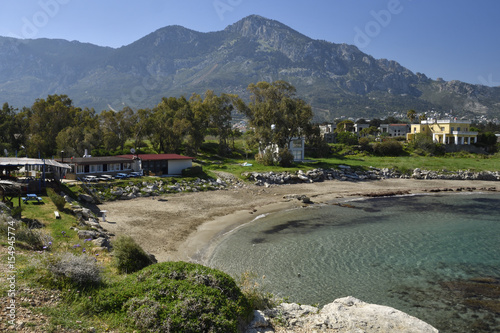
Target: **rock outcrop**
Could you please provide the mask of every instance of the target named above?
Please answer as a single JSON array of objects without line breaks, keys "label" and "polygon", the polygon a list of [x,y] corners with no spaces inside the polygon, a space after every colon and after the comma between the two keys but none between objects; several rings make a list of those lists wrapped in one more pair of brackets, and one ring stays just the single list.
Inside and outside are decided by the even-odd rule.
[{"label": "rock outcrop", "polygon": [[367,303],[350,296],[344,298],[340,298],[320,309],[313,306],[283,303],[276,308],[265,311],[255,311],[254,319],[245,333],[282,332],[336,332],[379,333],[395,332],[432,333],[439,332],[434,327],[417,318],[390,307]]},{"label": "rock outcrop", "polygon": [[288,172],[267,172],[263,173],[255,172],[247,172],[242,175],[258,186],[266,186],[287,184],[306,183],[321,182],[330,180],[351,181],[358,181],[388,179],[393,178],[433,179],[456,180],[475,180],[496,181],[500,181],[500,172],[483,171],[479,172],[473,172],[469,170],[462,170],[451,172],[446,170],[436,171],[422,170],[418,168],[409,173],[402,173],[398,170],[385,168],[380,169],[376,168],[371,168],[367,171],[357,171],[352,169],[348,166],[339,166],[339,169],[316,169],[305,172],[300,170],[294,173]]}]

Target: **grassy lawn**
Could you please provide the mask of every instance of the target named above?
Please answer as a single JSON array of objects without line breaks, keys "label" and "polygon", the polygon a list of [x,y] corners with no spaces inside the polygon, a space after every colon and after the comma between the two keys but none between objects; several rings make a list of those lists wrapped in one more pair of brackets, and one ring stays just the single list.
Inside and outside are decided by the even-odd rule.
[{"label": "grassy lawn", "polygon": [[[274,166],[265,166],[256,162],[254,158],[256,150],[249,151],[243,139],[237,139],[231,157],[224,157],[217,155],[217,141],[209,141],[205,142],[196,160],[206,171],[217,170],[231,173],[238,177],[245,172],[264,172],[273,171],[278,172],[303,170],[303,171],[316,168],[335,168],[339,165],[346,165],[358,169],[367,169],[371,167],[380,168],[393,168],[405,172],[417,168],[436,171],[449,170],[447,171],[470,170],[475,172],[484,171],[500,171],[500,153],[492,155],[471,154],[463,152],[441,156],[419,156],[408,153],[404,156],[391,157],[383,156],[376,156],[358,151],[356,146],[330,145],[336,153],[327,158],[320,158],[308,157],[306,148],[306,162],[296,163],[293,167],[285,168]],[[253,165],[245,167],[240,164],[246,162]]]}]

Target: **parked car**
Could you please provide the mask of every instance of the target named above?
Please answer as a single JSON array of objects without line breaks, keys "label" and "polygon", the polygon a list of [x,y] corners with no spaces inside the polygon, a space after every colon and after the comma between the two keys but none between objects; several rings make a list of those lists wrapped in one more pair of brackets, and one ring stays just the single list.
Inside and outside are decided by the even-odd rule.
[{"label": "parked car", "polygon": [[116,179],[121,179],[130,177],[126,174],[124,173],[117,173],[115,176]]},{"label": "parked car", "polygon": [[99,179],[95,176],[90,175],[83,178],[83,180],[87,182],[97,182]]},{"label": "parked car", "polygon": [[143,172],[142,171],[140,172],[131,172],[129,175],[129,177],[139,177],[143,176]]},{"label": "parked car", "polygon": [[99,180],[106,181],[110,181],[114,179],[114,177],[110,175],[101,175],[99,178]]}]

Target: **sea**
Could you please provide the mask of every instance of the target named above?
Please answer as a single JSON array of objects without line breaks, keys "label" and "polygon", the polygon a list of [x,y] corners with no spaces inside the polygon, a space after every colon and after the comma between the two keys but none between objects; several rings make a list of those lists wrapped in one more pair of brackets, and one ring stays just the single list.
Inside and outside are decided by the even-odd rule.
[{"label": "sea", "polygon": [[206,264],[223,271],[238,279],[245,273],[251,273],[262,292],[269,292],[290,302],[322,306],[344,296],[353,296],[363,301],[393,307],[425,321],[443,332],[500,332],[500,193],[461,192],[450,194],[430,194],[345,200],[311,205],[307,207],[259,216],[252,221],[229,232],[220,238]]}]

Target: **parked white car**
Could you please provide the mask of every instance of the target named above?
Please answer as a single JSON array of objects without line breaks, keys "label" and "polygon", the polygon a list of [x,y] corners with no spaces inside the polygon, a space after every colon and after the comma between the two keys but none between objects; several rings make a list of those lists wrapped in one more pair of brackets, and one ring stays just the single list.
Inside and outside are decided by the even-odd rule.
[{"label": "parked white car", "polygon": [[87,182],[97,182],[99,179],[95,176],[90,175],[83,178],[83,180]]},{"label": "parked white car", "polygon": [[110,181],[114,179],[114,177],[110,175],[101,175],[99,178],[99,180],[106,181]]}]

